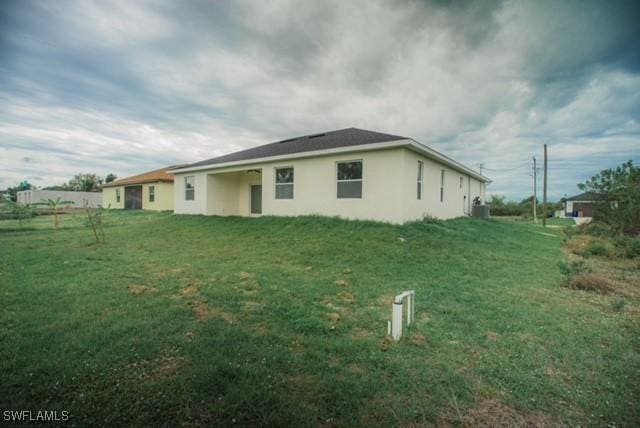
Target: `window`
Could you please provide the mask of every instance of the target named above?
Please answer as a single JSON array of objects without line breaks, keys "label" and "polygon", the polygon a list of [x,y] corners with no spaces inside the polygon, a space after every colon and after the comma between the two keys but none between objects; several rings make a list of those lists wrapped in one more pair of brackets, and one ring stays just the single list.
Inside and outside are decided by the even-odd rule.
[{"label": "window", "polygon": [[275,168],[275,199],[293,199],[294,174],[294,170],[291,166],[286,168]]},{"label": "window", "polygon": [[185,200],[194,200],[194,191],[195,193],[194,185],[195,177],[193,176],[186,176],[184,179],[185,196]]},{"label": "window", "polygon": [[460,176],[459,181],[459,188],[462,189],[463,187],[463,178],[464,177]]},{"label": "window", "polygon": [[337,164],[337,198],[362,198],[362,160],[355,161],[339,162]]},{"label": "window", "polygon": [[441,176],[440,195],[440,202],[443,202],[444,200],[444,192],[445,174],[445,170],[441,170]]},{"label": "window", "polygon": [[417,174],[417,199],[420,200],[422,199],[423,183],[423,175],[424,165],[422,161],[418,161]]},{"label": "window", "polygon": [[116,203],[120,203],[121,199],[121,193],[120,188],[116,188],[115,190],[116,194]]},{"label": "window", "polygon": [[155,186],[149,186],[149,202],[155,202]]}]

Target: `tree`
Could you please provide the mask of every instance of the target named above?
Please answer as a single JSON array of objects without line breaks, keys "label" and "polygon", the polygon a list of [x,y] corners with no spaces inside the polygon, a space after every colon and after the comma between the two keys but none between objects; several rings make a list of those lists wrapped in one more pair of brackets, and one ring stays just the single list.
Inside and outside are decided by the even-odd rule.
[{"label": "tree", "polygon": [[68,190],[89,192],[97,190],[102,183],[102,179],[95,174],[84,173],[80,173],[75,175],[67,184]]},{"label": "tree", "polygon": [[117,179],[117,177],[115,174],[111,173],[110,173],[106,175],[104,179],[104,183],[109,183]]},{"label": "tree", "polygon": [[596,196],[594,220],[608,225],[618,232],[634,234],[640,233],[640,168],[634,165],[632,159],[615,168],[603,170],[578,186],[583,192],[593,192]]},{"label": "tree", "polygon": [[28,181],[25,180],[21,182],[16,186],[7,188],[7,191],[9,195],[9,199],[14,202],[18,201],[17,200],[17,192],[25,190],[28,190],[35,189],[35,186],[31,185]]},{"label": "tree", "polygon": [[48,201],[35,204],[34,205],[42,205],[46,206],[51,210],[53,217],[53,225],[55,229],[59,229],[59,215],[63,207],[75,203],[72,201],[63,201],[59,197],[54,200],[52,199],[46,199]]}]

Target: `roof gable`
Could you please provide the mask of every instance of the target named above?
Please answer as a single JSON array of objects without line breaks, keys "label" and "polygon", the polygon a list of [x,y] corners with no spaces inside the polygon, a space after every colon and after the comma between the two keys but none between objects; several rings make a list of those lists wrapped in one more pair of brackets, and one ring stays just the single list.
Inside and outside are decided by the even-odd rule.
[{"label": "roof gable", "polygon": [[109,183],[104,184],[102,187],[113,187],[125,185],[131,185],[155,182],[174,182],[174,175],[167,172],[168,171],[185,166],[186,165],[175,165],[147,172],[137,175],[115,180]]}]

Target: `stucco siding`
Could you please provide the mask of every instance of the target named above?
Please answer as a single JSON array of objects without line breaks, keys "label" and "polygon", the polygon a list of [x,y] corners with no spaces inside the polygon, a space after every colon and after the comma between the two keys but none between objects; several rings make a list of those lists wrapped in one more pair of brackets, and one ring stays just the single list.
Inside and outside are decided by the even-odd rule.
[{"label": "stucco siding", "polygon": [[69,206],[75,208],[84,208],[85,203],[92,207],[96,207],[101,203],[102,199],[101,192],[60,191],[58,190],[42,190],[32,189],[17,192],[17,202],[20,204],[35,204],[46,203],[48,199],[55,200],[59,198],[62,201],[68,201],[70,202]]},{"label": "stucco siding", "polygon": [[[169,211],[173,210],[174,201],[173,188],[173,184],[165,182],[157,182],[153,183],[147,183],[135,185],[110,187],[103,188],[102,194],[104,207],[114,209],[124,209],[125,195],[125,187],[136,186],[142,186],[142,209],[146,210],[163,211]],[[153,202],[149,201],[150,186],[155,186],[155,197]],[[117,201],[116,188],[120,190],[120,202]]]},{"label": "stucco siding", "polygon": [[[415,220],[428,216],[444,219],[453,218],[468,215],[473,199],[483,193],[483,183],[476,179],[464,173],[409,150],[404,149],[404,168],[402,168],[403,183],[402,188],[404,212],[403,221]],[[423,163],[423,173],[422,196],[420,200],[417,196],[418,176],[418,161]],[[441,182],[444,169],[444,184],[442,201],[440,196]]]},{"label": "stucco siding", "polygon": [[[211,170],[175,174],[175,214],[243,215],[250,215],[250,184],[262,184],[262,215],[277,215],[288,216],[316,214],[354,219],[365,219],[400,223],[421,218],[427,215],[439,218],[450,218],[467,215],[473,198],[482,194],[483,183],[462,173],[403,147],[389,149],[338,154],[253,164]],[[362,198],[342,199],[337,197],[337,162],[362,160]],[[292,167],[294,171],[293,199],[276,199],[275,169],[282,167]],[[195,176],[195,201],[185,201],[184,182],[185,176]],[[424,162],[424,175],[422,199],[417,201],[417,160]],[[440,173],[445,169],[444,202],[440,201]]]},{"label": "stucco siding", "polygon": [[[111,187],[103,188],[102,197],[103,195],[103,201],[102,206],[106,208],[115,209],[124,209],[124,186],[119,187]],[[116,196],[116,189],[120,189],[120,200],[118,203]]]},{"label": "stucco siding", "polygon": [[[179,214],[208,214],[207,197],[207,193],[208,183],[207,174],[202,172],[193,173],[175,174],[174,185],[174,213]],[[195,176],[194,187],[194,200],[186,200],[185,195],[185,185],[184,178],[188,176]]]}]

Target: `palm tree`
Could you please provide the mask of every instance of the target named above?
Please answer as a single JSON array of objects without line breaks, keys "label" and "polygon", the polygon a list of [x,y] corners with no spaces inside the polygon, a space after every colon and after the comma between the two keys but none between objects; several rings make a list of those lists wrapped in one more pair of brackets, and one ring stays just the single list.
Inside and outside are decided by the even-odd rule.
[{"label": "palm tree", "polygon": [[60,211],[63,207],[75,203],[72,201],[62,201],[60,197],[53,199],[47,199],[45,202],[38,203],[34,205],[38,205],[47,206],[51,210],[53,217],[53,224],[55,229],[59,229],[59,217]]}]

